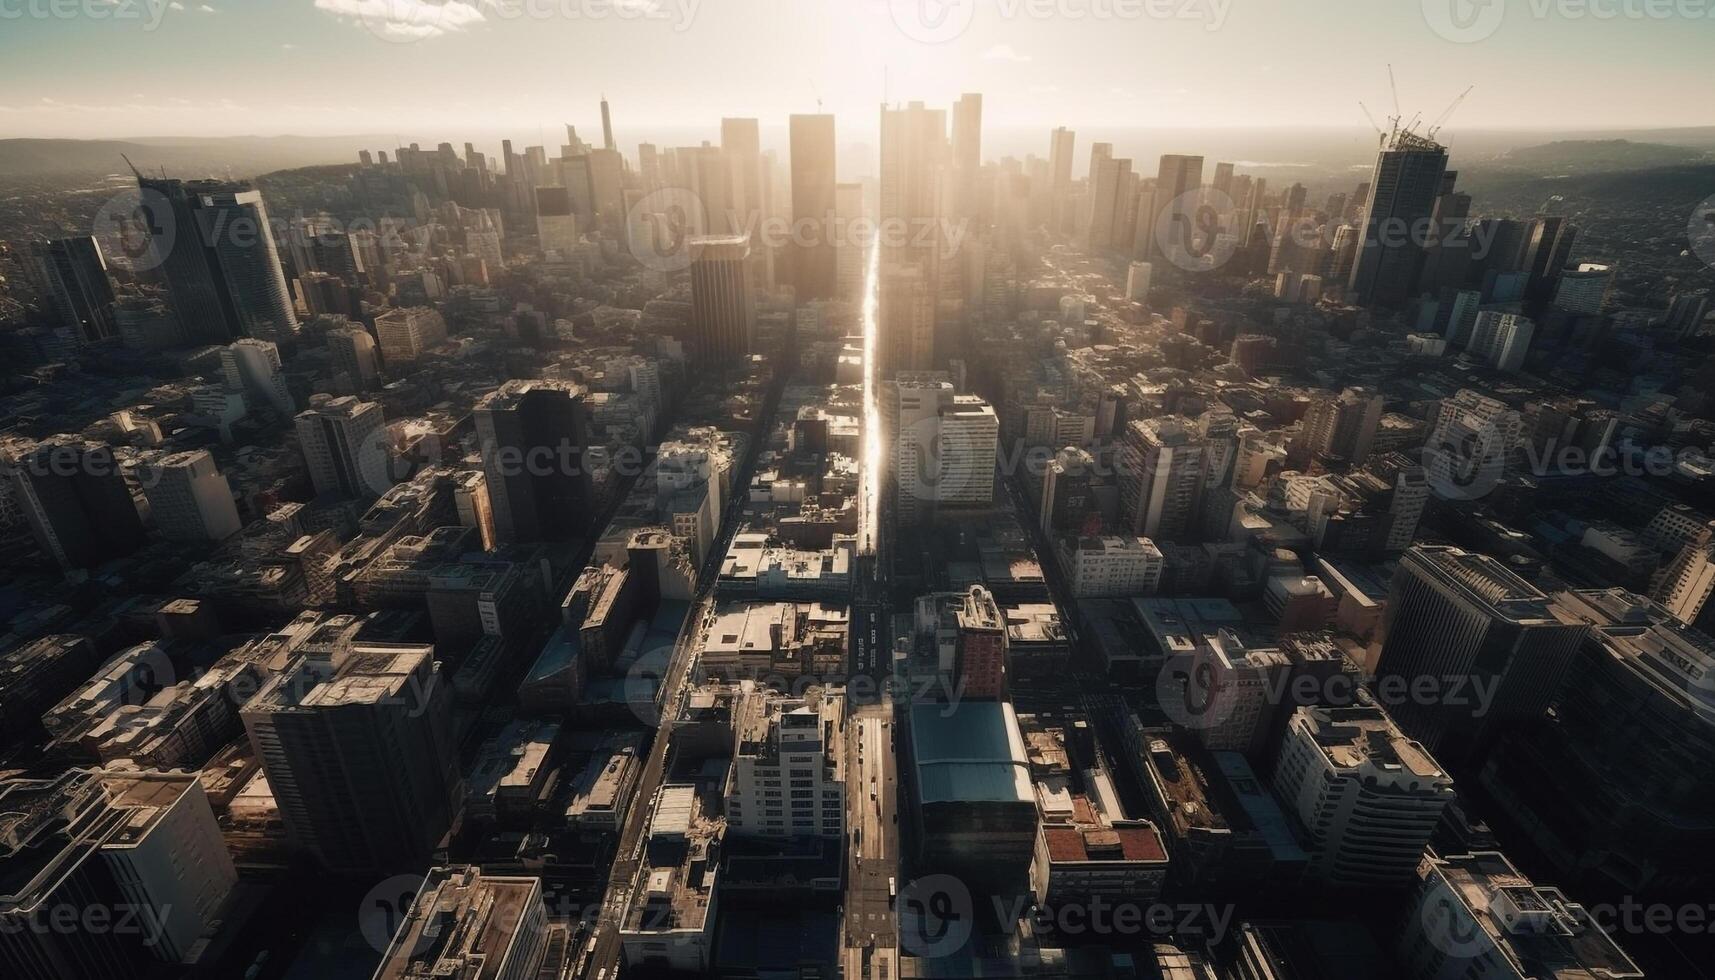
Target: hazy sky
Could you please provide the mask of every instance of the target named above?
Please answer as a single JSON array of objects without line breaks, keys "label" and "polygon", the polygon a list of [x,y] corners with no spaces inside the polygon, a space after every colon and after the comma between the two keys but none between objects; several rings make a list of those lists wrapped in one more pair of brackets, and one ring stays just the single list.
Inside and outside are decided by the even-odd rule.
[{"label": "hazy sky", "polygon": [[1715,124],[1710,52],[1715,49],[1715,0],[955,0],[383,0],[0,0],[0,136],[117,137],[183,135],[392,133],[429,142],[512,128],[521,141],[555,144],[562,121],[597,135],[596,99],[608,94],[623,144],[646,136],[649,126],[712,124],[721,115],[758,116],[771,127],[822,102],[840,116],[843,137],[872,127],[882,94],[945,106],[961,91],[982,91],[989,125],[1164,126],[1363,125],[1360,97],[1380,119],[1390,106],[1384,65],[1394,62],[1405,110],[1433,118],[1468,84],[1478,85],[1450,127],[1645,127]]}]

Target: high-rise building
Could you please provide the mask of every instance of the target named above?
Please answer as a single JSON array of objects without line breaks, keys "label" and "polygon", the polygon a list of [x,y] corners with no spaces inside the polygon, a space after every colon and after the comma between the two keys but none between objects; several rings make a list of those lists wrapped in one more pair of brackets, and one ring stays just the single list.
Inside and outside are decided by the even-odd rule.
[{"label": "high-rise building", "polygon": [[1159,548],[1147,537],[1109,535],[1078,537],[1070,557],[1072,595],[1076,598],[1120,598],[1154,594],[1158,590],[1165,566],[1165,559]]},{"label": "high-rise building", "polygon": [[1039,511],[1039,519],[1044,532],[1051,537],[1061,533],[1083,533],[1091,514],[1099,514],[1092,485],[1096,464],[1094,457],[1085,449],[1069,446],[1060,450],[1045,468]]},{"label": "high-rise building", "polygon": [[354,325],[331,330],[326,334],[334,386],[346,394],[357,394],[368,390],[378,379],[377,345],[372,335],[363,327]]},{"label": "high-rise building", "polygon": [[1409,131],[1398,131],[1378,155],[1365,212],[1365,221],[1348,287],[1361,305],[1400,306],[1409,298],[1418,281],[1424,254],[1424,240],[1421,230],[1432,220],[1436,202],[1442,191],[1448,156],[1445,147]]},{"label": "high-rise building", "polygon": [[1300,424],[1299,443],[1308,452],[1320,457],[1340,459],[1351,465],[1361,464],[1370,454],[1385,406],[1384,398],[1372,388],[1346,388],[1338,396],[1326,395],[1315,397]]},{"label": "high-rise building", "polygon": [[389,310],[375,317],[375,330],[383,360],[392,368],[407,365],[419,358],[424,352],[444,342],[448,337],[445,321],[440,313],[428,307],[412,307]]},{"label": "high-rise building", "polygon": [[965,93],[954,103],[952,113],[952,161],[954,196],[950,210],[961,219],[972,220],[983,210],[981,185],[979,177],[981,169],[982,96],[978,93]]},{"label": "high-rise building", "polygon": [[578,221],[569,189],[561,186],[535,188],[536,226],[539,248],[544,254],[553,253],[563,260],[569,260],[575,253],[579,242]]},{"label": "high-rise building", "polygon": [[1134,261],[1129,264],[1126,283],[1126,296],[1129,302],[1147,304],[1152,275],[1152,266],[1149,262]]},{"label": "high-rise building", "polygon": [[935,297],[931,283],[923,268],[904,265],[886,265],[879,270],[877,324],[877,372],[880,379],[890,378],[901,372],[920,372],[930,370],[934,363]]},{"label": "high-rise building", "polygon": [[1149,221],[1146,228],[1147,241],[1138,245],[1144,256],[1153,260],[1164,259],[1183,267],[1192,260],[1194,223],[1202,184],[1203,157],[1168,154],[1160,157]]},{"label": "high-rise building", "polygon": [[1570,313],[1592,316],[1600,315],[1606,309],[1608,296],[1613,280],[1613,271],[1610,266],[1594,263],[1579,263],[1575,269],[1567,269],[1560,274],[1553,297],[1553,306]]},{"label": "high-rise building", "polygon": [[1664,570],[1653,595],[1679,621],[1705,629],[1714,624],[1704,615],[1705,609],[1715,614],[1715,607],[1710,606],[1709,599],[1715,592],[1715,522],[1693,533],[1692,537],[1681,545]]},{"label": "high-rise building", "polygon": [[1322,884],[1338,887],[1398,887],[1411,881],[1445,807],[1455,799],[1454,782],[1425,747],[1408,738],[1368,693],[1360,689],[1356,703],[1348,706],[1307,706],[1297,708],[1291,716],[1274,770],[1274,788],[1286,809],[1295,813],[1306,834],[1310,876]]},{"label": "high-rise building", "polygon": [[39,278],[45,287],[63,326],[73,330],[80,344],[98,343],[115,337],[119,331],[114,312],[114,296],[101,249],[95,238],[86,236],[31,243],[29,252]]},{"label": "high-rise building", "polygon": [[817,693],[796,697],[760,687],[743,694],[735,710],[734,726],[736,739],[726,810],[729,832],[739,836],[774,838],[840,838],[844,834],[846,797],[844,753],[846,743],[842,707],[841,694]]},{"label": "high-rise building", "polygon": [[1181,420],[1163,417],[1129,422],[1120,450],[1120,494],[1121,520],[1127,531],[1159,541],[1180,541],[1195,530],[1204,474],[1203,445]]},{"label": "high-rise building", "polygon": [[197,773],[72,769],[52,779],[0,781],[0,813],[7,814],[6,833],[0,841],[0,878],[7,890],[0,904],[0,970],[19,980],[117,980],[160,973],[162,960],[177,968],[219,921],[238,876]]},{"label": "high-rise building", "polygon": [[897,495],[896,513],[901,524],[915,524],[939,511],[985,507],[992,503],[999,428],[994,408],[975,395],[956,395],[950,382],[919,376],[902,376],[893,385],[897,408],[893,458]]},{"label": "high-rise building", "polygon": [[225,347],[221,352],[223,374],[227,390],[243,392],[251,406],[267,405],[284,417],[294,413],[297,407],[286,381],[278,348],[273,342],[245,336]]},{"label": "high-rise building", "polygon": [[739,224],[733,229],[734,233],[749,231],[766,213],[759,129],[758,120],[753,118],[723,118],[721,122],[721,151],[726,157],[733,185],[732,205],[739,218]]},{"label": "high-rise building", "polygon": [[496,537],[503,543],[566,540],[586,532],[592,519],[590,482],[582,453],[587,443],[587,411],[584,388],[571,382],[547,380],[513,380],[483,398],[474,408],[475,424],[481,448]]},{"label": "high-rise building", "polygon": [[242,526],[228,481],[220,472],[211,454],[204,449],[181,452],[150,460],[145,464],[142,479],[153,525],[166,539],[191,541],[220,541],[236,533]]},{"label": "high-rise building", "polygon": [[1438,696],[1403,698],[1391,708],[1400,727],[1454,767],[1475,759],[1506,726],[1537,719],[1554,698],[1589,628],[1568,615],[1563,606],[1488,556],[1451,547],[1417,545],[1403,554],[1394,576],[1386,606],[1385,638],[1376,667],[1378,680],[1414,692],[1435,684]]},{"label": "high-rise building", "polygon": [[360,400],[352,395],[324,400],[319,396],[312,400],[312,407],[295,416],[295,426],[304,458],[317,494],[373,499],[392,485],[383,411],[379,404]]},{"label": "high-rise building", "polygon": [[865,249],[857,239],[861,234],[861,225],[856,224],[866,217],[864,189],[860,182],[842,182],[836,185],[836,215],[837,225],[836,274],[837,298],[845,302],[857,303],[861,301],[866,273],[866,260]]},{"label": "high-rise building", "polygon": [[1071,201],[1073,162],[1076,138],[1075,132],[1059,126],[1051,132],[1048,165],[1048,186],[1050,227],[1057,232],[1069,232],[1074,218]]},{"label": "high-rise building", "polygon": [[718,236],[695,236],[686,241],[691,260],[690,275],[692,289],[691,340],[699,360],[706,364],[726,364],[743,358],[753,351],[755,326],[755,305],[748,268],[751,250],[748,234]]},{"label": "high-rise building", "polygon": [[1695,293],[1674,295],[1663,324],[1665,332],[1676,339],[1685,340],[1698,336],[1709,311],[1709,299],[1707,294]]},{"label": "high-rise building", "polygon": [[461,977],[511,980],[536,976],[556,936],[547,919],[541,878],[486,875],[476,866],[444,866],[431,869],[409,906],[402,910],[399,925],[374,976],[375,980],[416,980],[429,977]]},{"label": "high-rise building", "polygon": [[[827,223],[836,212],[836,157],[834,116],[830,114],[794,114],[789,119],[790,177],[793,221]],[[818,237],[811,241],[798,243],[793,258],[797,301],[801,303],[814,300],[834,298],[836,285],[836,244]]]},{"label": "high-rise building", "polygon": [[105,445],[64,436],[38,443],[23,442],[0,445],[0,472],[10,485],[12,496],[41,549],[67,571],[90,567],[134,552],[146,539],[139,513],[113,451]]},{"label": "high-rise building", "polygon": [[196,231],[200,234],[210,264],[217,273],[230,336],[289,341],[299,328],[291,297],[277,251],[267,211],[259,191],[240,186],[203,189],[198,196]]},{"label": "high-rise building", "polygon": [[1087,246],[1092,250],[1122,249],[1129,254],[1132,247],[1135,220],[1129,209],[1135,193],[1136,180],[1130,159],[1115,159],[1110,156],[1093,160],[1089,179],[1090,189],[1089,214],[1086,231]]},{"label": "high-rise building", "polygon": [[1559,278],[1570,262],[1578,229],[1565,218],[1558,216],[1541,216],[1532,220],[1528,229],[1520,268],[1529,277],[1526,289],[1526,299],[1536,302],[1546,300],[1555,295]]},{"label": "high-rise building", "polygon": [[450,825],[460,788],[451,738],[450,701],[430,645],[362,642],[348,637],[326,652],[301,652],[247,702],[241,713],[253,752],[261,764],[291,842],[310,853],[326,869],[344,872],[407,869],[431,855]]},{"label": "high-rise building", "polygon": [[1646,974],[1618,945],[1594,912],[1573,901],[1558,889],[1535,884],[1498,850],[1427,858],[1418,867],[1413,895],[1396,945],[1401,962],[1414,966],[1408,973],[1418,980],[1471,980],[1475,978],[1568,978],[1572,977],[1643,978]]},{"label": "high-rise building", "polygon": [[1467,349],[1470,354],[1483,360],[1490,366],[1500,371],[1515,372],[1522,368],[1534,331],[1534,323],[1523,315],[1494,311],[1482,311],[1477,316]]}]

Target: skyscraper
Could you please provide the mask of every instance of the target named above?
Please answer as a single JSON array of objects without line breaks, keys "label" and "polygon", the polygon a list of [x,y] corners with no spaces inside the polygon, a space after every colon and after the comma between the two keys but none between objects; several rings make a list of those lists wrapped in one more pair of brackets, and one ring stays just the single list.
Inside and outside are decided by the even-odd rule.
[{"label": "skyscraper", "polygon": [[348,395],[366,391],[378,378],[377,346],[372,335],[363,327],[355,325],[331,330],[326,335],[335,386]]},{"label": "skyscraper", "polygon": [[591,521],[589,476],[582,455],[587,442],[587,413],[584,388],[571,382],[547,380],[513,380],[481,399],[474,412],[497,540],[503,543],[566,540],[586,532]]},{"label": "skyscraper", "polygon": [[738,224],[731,229],[734,233],[747,231],[766,214],[758,119],[750,118],[723,118],[721,122],[721,151],[725,155],[733,186],[732,207],[738,216]]},{"label": "skyscraper", "polygon": [[1500,371],[1515,372],[1522,368],[1534,331],[1534,324],[1530,319],[1521,315],[1494,311],[1481,311],[1476,317],[1470,342],[1467,346],[1468,353],[1485,361],[1492,367]]},{"label": "skyscraper", "polygon": [[438,311],[428,307],[412,307],[389,310],[375,317],[375,328],[382,356],[391,369],[401,368],[415,361],[426,351],[444,342],[447,338],[447,330],[444,318]]},{"label": "skyscraper", "polygon": [[539,187],[535,189],[536,212],[536,226],[539,248],[544,254],[553,253],[563,260],[570,260],[579,242],[578,223],[570,193],[566,187],[550,187]]},{"label": "skyscraper", "polygon": [[296,415],[295,426],[304,458],[317,494],[373,499],[391,486],[384,417],[381,405],[348,396],[330,399],[319,396],[312,399],[312,407]]},{"label": "skyscraper", "polygon": [[1073,218],[1071,211],[1072,172],[1076,138],[1074,132],[1060,126],[1051,132],[1048,168],[1048,191],[1050,203],[1050,225],[1056,231],[1062,232],[1069,231]]},{"label": "skyscraper", "polygon": [[1143,255],[1153,260],[1164,259],[1184,267],[1192,260],[1196,212],[1202,180],[1203,157],[1168,154],[1160,157],[1152,203],[1151,216],[1146,230],[1148,237]]},{"label": "skyscraper", "polygon": [[1398,306],[1406,301],[1416,285],[1423,260],[1425,241],[1421,231],[1432,219],[1436,202],[1441,193],[1448,157],[1445,147],[1414,133],[1399,131],[1378,155],[1357,254],[1349,285],[1360,305]]},{"label": "skyscraper", "polygon": [[1155,418],[1129,422],[1120,450],[1120,494],[1121,520],[1132,534],[1140,534],[1158,542],[1181,540],[1195,529],[1204,474],[1203,445],[1181,419]]},{"label": "skyscraper", "polygon": [[978,216],[982,209],[982,191],[979,181],[981,166],[982,95],[978,93],[965,93],[954,103],[952,113],[952,167],[954,175],[955,200],[952,209],[958,217],[968,220]]},{"label": "skyscraper", "polygon": [[[836,209],[835,124],[832,114],[793,114],[789,122],[791,196],[793,221],[829,222]],[[799,302],[834,298],[836,285],[836,244],[817,236],[813,241],[797,243],[793,260],[796,297]]]},{"label": "skyscraper", "polygon": [[151,519],[157,531],[168,539],[188,541],[220,541],[238,532],[242,526],[228,481],[205,449],[172,454],[148,461],[144,466],[142,480],[150,508]]},{"label": "skyscraper", "polygon": [[691,237],[687,244],[691,258],[690,275],[692,288],[691,339],[700,360],[707,364],[726,364],[746,356],[752,351],[755,326],[755,303],[750,284],[748,265],[751,252],[748,233],[736,235]]},{"label": "skyscraper", "polygon": [[9,481],[13,497],[41,549],[67,571],[83,569],[133,552],[146,541],[141,519],[112,450],[108,446],[63,436],[38,443],[22,442],[0,445],[0,473]]},{"label": "skyscraper", "polygon": [[223,374],[228,390],[242,391],[252,406],[270,406],[284,418],[296,412],[296,404],[287,386],[277,345],[272,342],[246,336],[228,345],[221,352]]},{"label": "skyscraper", "polygon": [[32,243],[29,250],[38,274],[47,289],[62,325],[73,330],[80,344],[99,343],[117,335],[113,292],[99,243],[91,236]]},{"label": "skyscraper", "polygon": [[1403,554],[1392,582],[1386,609],[1385,639],[1376,668],[1379,683],[1389,679],[1402,690],[1417,691],[1427,684],[1437,685],[1440,696],[1403,698],[1389,708],[1402,729],[1426,745],[1442,762],[1456,766],[1474,759],[1500,731],[1512,724],[1537,719],[1552,701],[1588,628],[1568,615],[1561,604],[1517,576],[1494,558],[1452,547],[1418,545]]},{"label": "skyscraper", "polygon": [[879,269],[877,324],[877,376],[884,380],[901,372],[930,370],[934,362],[935,301],[928,277],[920,267],[904,265],[887,265]]},{"label": "skyscraper", "polygon": [[896,485],[896,513],[901,524],[915,524],[929,519],[942,510],[981,507],[992,503],[995,464],[998,441],[998,420],[993,408],[977,396],[957,395],[944,375],[928,372],[910,372],[898,375],[890,386],[890,412],[893,429],[893,474]]},{"label": "skyscraper", "polygon": [[291,842],[311,853],[324,868],[342,872],[403,870],[418,865],[430,855],[450,825],[458,784],[451,738],[450,702],[430,645],[360,642],[346,635],[325,652],[300,652],[245,705],[241,714],[253,751],[267,777]]}]

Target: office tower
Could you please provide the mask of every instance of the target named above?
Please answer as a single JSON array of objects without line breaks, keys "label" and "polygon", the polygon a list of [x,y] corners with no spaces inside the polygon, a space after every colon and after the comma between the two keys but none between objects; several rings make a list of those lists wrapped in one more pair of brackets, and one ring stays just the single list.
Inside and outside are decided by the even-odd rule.
[{"label": "office tower", "polygon": [[861,303],[866,273],[866,249],[859,240],[861,225],[857,224],[865,217],[863,184],[856,182],[842,182],[836,185],[837,246],[836,257],[836,295],[842,302]]},{"label": "office tower", "polygon": [[1049,219],[1052,230],[1063,233],[1069,231],[1074,217],[1071,211],[1072,175],[1075,147],[1075,132],[1060,126],[1051,132],[1048,168]]},{"label": "office tower", "polygon": [[1709,310],[1708,295],[1692,293],[1674,295],[1663,324],[1664,331],[1670,336],[1680,340],[1686,340],[1698,336]]},{"label": "office tower", "polygon": [[1715,612],[1708,601],[1715,588],[1715,523],[1700,529],[1681,545],[1665,569],[1655,591],[1655,597],[1667,611],[1683,623],[1706,629],[1713,625],[1703,614],[1706,609]]},{"label": "office tower", "polygon": [[0,880],[6,883],[5,901],[0,901],[0,970],[16,980],[65,980],[72,977],[113,980],[185,971],[181,967],[203,936],[216,928],[238,876],[197,773],[71,769],[52,779],[0,780],[0,812],[8,817],[0,844]]},{"label": "office tower", "polygon": [[1348,706],[1301,706],[1291,716],[1274,770],[1274,788],[1284,807],[1296,814],[1310,853],[1309,877],[1321,884],[1337,887],[1397,887],[1411,881],[1445,807],[1456,798],[1451,778],[1425,747],[1410,739],[1362,688],[1355,703]]},{"label": "office tower", "polygon": [[138,511],[113,452],[105,445],[63,436],[38,443],[20,442],[0,444],[0,473],[9,483],[13,498],[41,549],[67,571],[87,568],[132,553],[146,541]]},{"label": "office tower", "polygon": [[368,330],[356,325],[331,330],[326,334],[334,386],[345,394],[356,394],[368,390],[378,379],[377,345]]},{"label": "office tower", "polygon": [[1444,146],[1408,131],[1398,131],[1378,156],[1365,213],[1365,221],[1349,285],[1360,305],[1398,306],[1407,301],[1417,284],[1424,254],[1422,228],[1432,220],[1436,201],[1441,194],[1448,156]]},{"label": "office tower", "polygon": [[992,407],[976,396],[956,395],[952,385],[940,376],[905,373],[892,383],[894,402],[894,474],[897,490],[897,515],[904,525],[926,520],[939,510],[988,506],[992,502],[994,471],[998,441],[998,420]]},{"label": "office tower", "polygon": [[1362,463],[1370,454],[1385,405],[1383,397],[1372,388],[1345,388],[1338,396],[1322,395],[1315,397],[1300,424],[1299,443],[1305,452],[1321,457],[1338,459],[1355,466]]},{"label": "office tower", "polygon": [[[834,117],[830,114],[794,114],[789,119],[790,177],[793,221],[824,223],[836,212],[836,160]],[[818,237],[811,242],[796,242],[793,260],[797,302],[802,302],[834,298],[836,285],[836,244]]]},{"label": "office tower", "polygon": [[217,273],[230,336],[286,341],[296,333],[298,326],[288,286],[281,266],[265,206],[259,191],[241,187],[225,187],[200,193],[196,227],[205,244],[210,263]]},{"label": "office tower", "polygon": [[128,349],[143,351],[156,351],[176,346],[184,342],[185,338],[180,322],[168,304],[154,296],[141,295],[125,297],[116,301],[114,308],[116,326],[121,343]]},{"label": "office tower", "polygon": [[604,149],[617,152],[617,145],[615,141],[611,119],[609,103],[603,94],[600,104],[604,143]]},{"label": "office tower", "polygon": [[1397,553],[1411,546],[1431,494],[1424,468],[1416,459],[1402,452],[1389,452],[1372,459],[1367,469],[1391,489],[1385,495],[1385,504],[1390,521],[1388,532],[1384,541],[1384,550],[1390,554]]},{"label": "office tower", "polygon": [[1592,316],[1600,315],[1606,308],[1608,295],[1613,279],[1613,271],[1610,266],[1594,263],[1579,263],[1575,269],[1567,269],[1561,273],[1554,295],[1553,306],[1569,313]]},{"label": "office tower", "polygon": [[928,371],[934,364],[935,297],[923,268],[909,266],[884,266],[879,270],[877,324],[877,377],[885,380],[901,372]]},{"label": "office tower", "polygon": [[[729,833],[747,837],[840,839],[844,833],[846,796],[845,729],[842,715],[843,699],[839,694],[816,694],[793,697],[763,687],[741,694],[733,722],[736,739],[726,809]],[[779,791],[782,786],[790,786],[790,792]]]},{"label": "office tower", "polygon": [[1533,322],[1522,315],[1492,311],[1478,313],[1467,349],[1470,354],[1485,361],[1492,367],[1500,371],[1515,372],[1522,368],[1534,330]]},{"label": "office tower", "polygon": [[567,540],[587,532],[591,518],[590,483],[582,455],[587,442],[587,410],[584,388],[571,382],[544,380],[513,380],[481,399],[474,412],[497,539],[503,543]]},{"label": "office tower", "polygon": [[947,141],[945,111],[927,109],[921,102],[911,102],[903,108],[881,107],[880,128],[879,220],[888,233],[881,238],[881,265],[887,269],[910,266],[921,270],[933,305],[939,302],[942,287],[941,224],[944,214],[949,146]]},{"label": "office tower", "polygon": [[570,192],[566,187],[539,187],[535,189],[536,211],[536,225],[539,247],[544,254],[552,253],[564,260],[569,260],[574,254],[579,243],[578,222]]},{"label": "office tower", "polygon": [[[565,936],[549,924],[543,899],[542,878],[485,874],[477,866],[442,866],[431,869],[408,906],[398,910],[398,926],[374,975],[375,980],[420,980],[432,977],[507,980],[537,976],[555,943]],[[383,896],[391,913],[394,895]]]},{"label": "office tower", "polygon": [[434,851],[449,827],[459,788],[451,739],[450,700],[430,645],[363,642],[344,636],[331,650],[300,652],[247,702],[240,713],[253,751],[266,776],[291,843],[311,854],[326,869],[338,872],[384,871],[417,867]]},{"label": "office tower", "polygon": [[1433,488],[1444,498],[1467,499],[1482,496],[1494,488],[1504,474],[1513,453],[1522,443],[1523,423],[1520,414],[1502,402],[1469,389],[1460,389],[1453,397],[1442,401],[1424,450],[1426,472]]},{"label": "office tower", "polygon": [[136,174],[142,196],[138,213],[149,238],[148,265],[159,269],[187,338],[199,343],[223,343],[247,335],[275,338],[289,336],[297,327],[261,196],[243,184],[151,178]]},{"label": "office tower", "polygon": [[1417,869],[1415,885],[1396,945],[1399,961],[1416,966],[1411,975],[1427,980],[1458,980],[1481,977],[1584,977],[1641,978],[1645,975],[1610,935],[1598,915],[1555,888],[1535,884],[1500,851],[1428,857]]},{"label": "office tower", "polygon": [[1192,252],[1196,213],[1202,181],[1203,157],[1167,154],[1160,157],[1149,221],[1143,231],[1147,231],[1148,240],[1138,246],[1145,258],[1163,259],[1185,268],[1193,259]]},{"label": "office tower", "polygon": [[615,149],[594,149],[587,155],[587,172],[591,207],[605,229],[611,234],[617,233],[627,219],[624,197],[625,165],[622,155]]},{"label": "office tower", "polygon": [[723,118],[721,122],[721,152],[725,155],[733,186],[732,207],[739,219],[732,231],[741,233],[749,230],[766,215],[758,119],[750,118]]},{"label": "office tower", "polygon": [[312,406],[295,417],[295,426],[304,457],[316,494],[372,499],[392,485],[389,462],[389,449],[382,406],[349,396],[328,399],[318,396],[312,399]]},{"label": "office tower", "polygon": [[1715,675],[1715,640],[1702,630],[1688,628],[1661,606],[1621,589],[1579,589],[1561,596],[1562,603],[1592,627],[1555,702],[1552,719],[1501,737],[1481,775],[1483,787],[1512,823],[1546,846],[1539,850],[1561,873],[1601,892],[1637,895],[1699,894],[1715,872],[1715,819],[1708,802],[1715,794],[1715,770],[1706,761],[1715,755],[1715,719],[1709,678]]},{"label": "office tower", "polygon": [[1061,533],[1083,533],[1091,514],[1098,514],[1092,483],[1096,465],[1094,458],[1088,451],[1081,448],[1068,446],[1058,451],[1045,469],[1038,517],[1044,532],[1051,537]]},{"label": "office tower", "polygon": [[1543,216],[1532,219],[1527,231],[1521,259],[1521,269],[1528,277],[1525,298],[1533,303],[1546,301],[1555,295],[1560,275],[1569,264],[1578,229],[1565,218],[1558,216]]},{"label": "office tower", "polygon": [[237,532],[242,526],[228,481],[220,472],[211,454],[204,449],[176,453],[145,462],[141,475],[154,527],[167,539],[189,541],[221,541]]},{"label": "office tower", "polygon": [[80,344],[100,343],[117,335],[118,327],[114,312],[114,296],[101,249],[95,238],[86,236],[31,243],[29,254],[63,327],[73,329]]},{"label": "office tower", "polygon": [[1386,608],[1385,639],[1376,668],[1379,680],[1389,678],[1403,690],[1419,690],[1414,685],[1435,684],[1442,694],[1437,697],[1409,697],[1390,707],[1399,726],[1452,766],[1475,760],[1498,732],[1515,723],[1536,720],[1552,701],[1588,628],[1570,619],[1560,603],[1512,573],[1497,559],[1452,547],[1419,545],[1405,552],[1394,575]]},{"label": "office tower", "polygon": [[1444,336],[1450,346],[1467,346],[1471,342],[1481,303],[1481,293],[1475,290],[1460,290],[1452,292],[1451,297],[1444,295],[1441,303],[1447,307]]},{"label": "office tower", "polygon": [[1216,162],[1211,184],[1211,191],[1215,198],[1216,206],[1224,209],[1233,206],[1232,195],[1235,165],[1230,162]]},{"label": "office tower", "polygon": [[957,217],[966,220],[976,218],[983,209],[982,190],[979,179],[981,164],[982,95],[977,93],[965,93],[954,103],[952,111],[952,146],[951,165],[953,173],[954,195],[951,210]]},{"label": "office tower", "polygon": [[286,417],[296,412],[296,403],[289,391],[277,345],[272,342],[246,336],[226,346],[221,352],[223,374],[227,390],[243,391],[249,404],[257,406],[267,405]]},{"label": "office tower", "polygon": [[956,632],[953,648],[954,688],[962,698],[974,701],[993,701],[1005,699],[1007,692],[1006,674],[1008,642],[1006,619],[994,597],[987,588],[976,584],[956,600],[953,609]]},{"label": "office tower", "polygon": [[1147,262],[1134,261],[1129,264],[1126,283],[1126,296],[1128,301],[1147,305],[1153,266]]},{"label": "office tower", "polygon": [[1132,160],[1107,158],[1093,159],[1090,177],[1091,188],[1086,239],[1088,248],[1094,251],[1115,248],[1131,251],[1134,222],[1128,218],[1129,206],[1135,192],[1135,177],[1131,171]]},{"label": "office tower", "polygon": [[1182,420],[1168,417],[1130,421],[1120,449],[1120,518],[1126,530],[1159,541],[1181,541],[1194,532],[1204,475],[1203,446]]},{"label": "office tower", "polygon": [[748,234],[721,236],[699,236],[688,239],[692,293],[691,325],[693,346],[700,361],[708,365],[728,364],[748,356],[753,351],[755,324],[755,302],[751,288],[748,267],[751,252]]},{"label": "office tower", "polygon": [[435,310],[425,306],[387,310],[375,318],[375,329],[382,357],[391,370],[401,368],[416,360],[426,351],[446,341],[448,335],[444,317]]}]

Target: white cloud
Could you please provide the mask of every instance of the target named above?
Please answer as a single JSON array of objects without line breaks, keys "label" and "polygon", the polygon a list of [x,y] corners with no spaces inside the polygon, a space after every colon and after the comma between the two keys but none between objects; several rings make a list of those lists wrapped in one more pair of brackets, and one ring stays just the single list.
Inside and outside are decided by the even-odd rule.
[{"label": "white cloud", "polygon": [[495,0],[448,0],[444,3],[431,0],[315,0],[315,8],[338,16],[355,18],[361,26],[393,39],[417,39],[437,36],[458,31],[486,20],[482,8],[494,5]]},{"label": "white cloud", "polygon": [[207,4],[203,4],[198,7],[199,12],[211,14],[219,12],[213,7]]},{"label": "white cloud", "polygon": [[1010,44],[1001,43],[993,46],[986,50],[982,56],[985,61],[998,61],[1018,63],[1024,63],[1032,60],[1031,56],[1019,54]]},{"label": "white cloud", "polygon": [[182,3],[177,0],[173,0],[168,5],[168,9],[175,11],[182,11],[185,9]]}]

